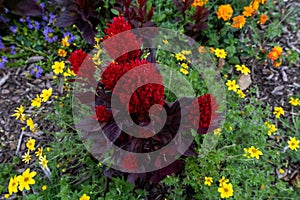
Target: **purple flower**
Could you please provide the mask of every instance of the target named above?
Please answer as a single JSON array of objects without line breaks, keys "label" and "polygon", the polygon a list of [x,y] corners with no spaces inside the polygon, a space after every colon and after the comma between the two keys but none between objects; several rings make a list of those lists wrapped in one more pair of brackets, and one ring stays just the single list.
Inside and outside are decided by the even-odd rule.
[{"label": "purple flower", "polygon": [[52,43],[57,41],[58,37],[53,35],[54,31],[54,30],[47,26],[46,26],[43,31],[43,32],[45,39],[48,43]]},{"label": "purple flower", "polygon": [[43,69],[39,66],[38,65],[34,67],[35,68],[31,70],[30,73],[30,74],[35,76],[37,79],[40,78],[43,72]]},{"label": "purple flower", "polygon": [[68,31],[64,33],[63,37],[67,37],[66,36],[69,38],[68,43],[72,43],[76,38],[75,37],[71,32]]},{"label": "purple flower", "polygon": [[2,41],[2,37],[0,35],[0,49],[4,49],[5,47]]},{"label": "purple flower", "polygon": [[50,12],[49,17],[49,22],[50,24],[54,24],[54,21],[56,17],[56,15],[54,15],[54,14]]},{"label": "purple flower", "polygon": [[45,7],[45,3],[43,2],[42,2],[40,4],[41,9],[43,9],[43,11]]},{"label": "purple flower", "polygon": [[10,12],[9,11],[5,6],[4,11],[6,13]]},{"label": "purple flower", "polygon": [[7,19],[1,15],[0,16],[0,21],[5,22],[3,23],[8,23],[9,21],[9,19]]},{"label": "purple flower", "polygon": [[10,26],[10,31],[15,34],[17,31],[18,27],[16,26]]},{"label": "purple flower", "polygon": [[42,19],[47,22],[48,20],[48,18],[45,14],[44,16],[43,14]]},{"label": "purple flower", "polygon": [[15,46],[13,45],[10,46],[11,52],[11,54],[15,55],[16,54],[15,50]]},{"label": "purple flower", "polygon": [[19,21],[22,23],[26,22],[25,21],[25,19],[23,18],[19,18]]},{"label": "purple flower", "polygon": [[8,62],[7,57],[3,56],[2,56],[0,60],[0,69],[5,67],[5,63],[7,63]]},{"label": "purple flower", "polygon": [[39,30],[40,28],[40,23],[36,21],[35,21],[28,23],[28,28],[31,29]]}]

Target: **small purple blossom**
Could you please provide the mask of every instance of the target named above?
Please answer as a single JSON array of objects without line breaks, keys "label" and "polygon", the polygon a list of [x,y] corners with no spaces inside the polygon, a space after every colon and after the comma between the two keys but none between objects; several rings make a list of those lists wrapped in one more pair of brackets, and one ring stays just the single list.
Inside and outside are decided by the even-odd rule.
[{"label": "small purple blossom", "polygon": [[10,26],[10,31],[15,34],[17,32],[18,28],[17,26]]},{"label": "small purple blossom", "polygon": [[4,12],[7,14],[9,12],[9,8],[8,10],[5,6],[4,8]]},{"label": "small purple blossom", "polygon": [[28,23],[28,28],[31,29],[39,30],[40,28],[40,23],[36,21],[35,21]]},{"label": "small purple blossom", "polygon": [[40,8],[44,10],[45,6],[45,3],[43,2],[40,3]]},{"label": "small purple blossom", "polygon": [[23,18],[19,18],[19,21],[22,23],[26,22],[25,21],[25,19]]},{"label": "small purple blossom", "polygon": [[0,21],[5,22],[3,23],[8,23],[9,21],[9,19],[7,19],[1,15],[0,16]]},{"label": "small purple blossom", "polygon": [[0,35],[0,49],[4,49],[5,47],[2,41],[2,37]]},{"label": "small purple blossom", "polygon": [[15,50],[15,46],[13,45],[10,46],[11,54],[15,55],[16,54]]},{"label": "small purple blossom", "polygon": [[42,19],[47,22],[48,22],[48,16],[44,15],[43,14]]},{"label": "small purple blossom", "polygon": [[50,12],[49,17],[49,22],[50,24],[54,24],[54,20],[56,19],[56,15],[54,15],[54,14]]},{"label": "small purple blossom", "polygon": [[2,56],[0,60],[0,69],[5,67],[5,63],[7,63],[8,62],[7,57],[3,56]]},{"label": "small purple blossom", "polygon": [[46,26],[43,31],[43,32],[45,39],[48,43],[52,43],[57,41],[58,37],[53,34],[54,32],[54,30],[47,26]]},{"label": "small purple blossom", "polygon": [[38,79],[39,78],[40,78],[43,72],[43,69],[39,66],[38,65],[34,67],[35,68],[31,70],[30,73],[30,74],[36,76],[34,77]]},{"label": "small purple blossom", "polygon": [[68,41],[69,44],[73,42],[76,38],[71,32],[68,31],[64,33],[63,37],[65,38],[67,36],[69,38]]}]

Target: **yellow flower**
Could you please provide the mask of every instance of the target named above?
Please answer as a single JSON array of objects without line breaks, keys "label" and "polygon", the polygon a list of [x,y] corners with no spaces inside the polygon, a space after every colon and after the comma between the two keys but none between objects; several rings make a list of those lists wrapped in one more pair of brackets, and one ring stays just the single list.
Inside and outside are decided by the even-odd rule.
[{"label": "yellow flower", "polygon": [[232,185],[231,183],[227,184],[225,182],[220,188],[219,186],[218,191],[220,194],[221,198],[228,198],[232,196],[233,196],[233,192]]},{"label": "yellow flower", "polygon": [[63,38],[61,44],[62,42],[62,46],[69,47],[70,45],[68,41],[69,40],[68,36],[67,36]]},{"label": "yellow flower", "polygon": [[62,57],[66,57],[67,53],[64,49],[59,49],[58,51],[58,55]]},{"label": "yellow flower", "polygon": [[35,150],[35,139],[33,139],[30,137],[26,144],[26,148],[27,147],[29,151],[31,151]]},{"label": "yellow flower", "polygon": [[276,126],[273,124],[269,122],[266,122],[263,124],[269,128],[268,133],[269,136],[273,134],[272,133],[276,132],[277,130]]},{"label": "yellow flower", "polygon": [[8,187],[9,196],[10,195],[12,195],[12,193],[17,193],[18,191],[18,184],[17,177],[15,176],[12,178],[11,176],[10,181]]},{"label": "yellow flower", "polygon": [[277,68],[278,67],[282,65],[282,59],[279,60],[281,61],[276,62],[276,60],[273,64],[273,66]]},{"label": "yellow flower", "polygon": [[209,0],[194,0],[194,1],[191,6],[196,7],[201,7],[205,5],[208,1]]},{"label": "yellow flower", "polygon": [[293,150],[297,151],[297,148],[299,148],[299,145],[300,141],[295,138],[296,137],[291,137],[289,141],[288,140],[289,147],[292,151]]},{"label": "yellow flower", "polygon": [[182,63],[181,65],[184,69],[188,69],[188,65],[186,63]]},{"label": "yellow flower", "polygon": [[220,128],[218,128],[213,131],[213,132],[215,135],[219,135],[221,133],[222,129]]},{"label": "yellow flower", "polygon": [[232,126],[228,126],[228,130],[231,131],[233,130]]},{"label": "yellow flower", "polygon": [[47,189],[47,185],[43,185],[42,188],[43,192],[44,191]]},{"label": "yellow flower", "polygon": [[198,51],[200,53],[206,53],[207,52],[205,46],[199,46]]},{"label": "yellow flower", "polygon": [[238,92],[236,91],[240,88],[239,87],[236,83],[236,80],[228,80],[226,83],[227,87],[228,85],[228,90],[231,91]]},{"label": "yellow flower", "polygon": [[182,53],[177,53],[175,56],[177,60],[181,61],[186,60],[185,54],[184,56]]},{"label": "yellow flower", "polygon": [[187,70],[184,68],[180,68],[180,72],[184,74],[185,75],[187,75],[189,73],[188,70]]},{"label": "yellow flower", "polygon": [[275,107],[274,110],[273,114],[276,115],[276,118],[280,118],[280,115],[284,115],[284,111],[282,107]]},{"label": "yellow flower", "polygon": [[281,168],[278,170],[280,174],[284,174],[285,171]]},{"label": "yellow flower", "polygon": [[48,168],[47,163],[48,165],[48,160],[46,159],[46,155],[42,156],[38,159],[40,160],[39,164],[43,166],[42,167],[43,169],[47,169]]},{"label": "yellow flower", "polygon": [[259,20],[260,25],[261,24],[265,24],[268,19],[268,16],[264,14],[261,14]]},{"label": "yellow flower", "polygon": [[245,154],[242,156],[248,157],[246,158],[251,158],[249,151],[249,149],[245,148],[244,149]]},{"label": "yellow flower", "polygon": [[30,190],[30,185],[31,185],[35,184],[35,180],[33,178],[36,174],[36,172],[34,171],[32,172],[31,173],[29,168],[28,168],[21,174],[23,175],[18,176],[17,179],[19,183],[19,190],[22,191],[23,191],[25,187],[26,190]]},{"label": "yellow flower", "polygon": [[39,95],[37,95],[36,98],[34,98],[31,102],[31,106],[39,108],[40,106],[41,108],[41,103],[42,101]]},{"label": "yellow flower", "polygon": [[15,109],[14,111],[15,113],[10,116],[12,116],[16,117],[17,121],[20,117],[20,119],[25,118],[23,116],[25,115],[23,114],[24,112],[25,111],[23,106],[21,104],[21,106]]},{"label": "yellow flower", "polygon": [[10,194],[5,194],[4,197],[6,199],[8,199],[10,196]]},{"label": "yellow flower", "polygon": [[258,10],[259,6],[259,1],[255,0],[251,2],[250,6],[256,11]]},{"label": "yellow flower", "polygon": [[33,120],[31,119],[33,118],[28,118],[30,119],[26,120],[26,123],[30,130],[33,131],[35,127],[34,124]]},{"label": "yellow flower", "polygon": [[259,159],[259,156],[263,155],[263,154],[259,149],[254,147],[255,146],[251,146],[248,150],[248,153],[250,153],[250,156],[253,158]]},{"label": "yellow flower", "polygon": [[280,56],[281,55],[283,51],[282,47],[278,46],[273,46],[275,47],[271,50],[277,52],[278,55]]},{"label": "yellow flower", "polygon": [[290,97],[290,99],[289,103],[293,106],[299,106],[300,104],[300,100],[297,98]]},{"label": "yellow flower", "polygon": [[64,71],[63,76],[67,77],[76,76],[76,75],[73,70],[72,71],[69,67],[67,70],[67,72],[65,72]]},{"label": "yellow flower", "polygon": [[237,92],[237,93],[239,97],[244,99],[246,95],[244,93],[242,90],[238,89]]},{"label": "yellow flower", "polygon": [[48,88],[50,89],[44,89],[42,90],[42,94],[39,96],[42,98],[42,102],[47,102],[50,97],[52,94],[52,88]]},{"label": "yellow flower", "polygon": [[224,183],[225,184],[229,182],[229,179],[226,179],[223,175],[222,177],[219,181],[219,186],[222,187]]},{"label": "yellow flower", "polygon": [[35,153],[36,156],[40,158],[42,156],[43,152],[43,147],[39,148],[38,149]]},{"label": "yellow flower", "polygon": [[29,151],[25,153],[22,157],[23,159],[22,160],[25,164],[29,164],[29,163],[31,159],[31,155],[30,157]]},{"label": "yellow flower", "polygon": [[231,17],[233,13],[233,10],[230,4],[226,4],[224,5],[220,5],[218,8],[217,12],[216,12],[218,19],[222,18],[224,21],[228,21]]},{"label": "yellow flower", "polygon": [[188,55],[191,54],[191,51],[187,50],[183,50],[180,52],[184,55]]},{"label": "yellow flower", "polygon": [[244,7],[244,10],[242,14],[246,17],[251,17],[255,11],[254,9],[251,5],[249,6]]},{"label": "yellow flower", "polygon": [[235,68],[236,66],[236,70],[241,72],[242,74],[247,75],[251,73],[250,69],[244,65],[236,65]]},{"label": "yellow flower", "polygon": [[86,195],[87,194],[83,194],[80,198],[80,200],[90,200],[90,196]]},{"label": "yellow flower", "polygon": [[214,52],[216,56],[220,58],[224,58],[225,59],[227,55],[227,54],[224,49],[222,49],[216,48]]},{"label": "yellow flower", "polygon": [[48,147],[46,148],[47,152],[50,152],[52,150],[50,149],[52,148]]},{"label": "yellow flower", "polygon": [[59,74],[63,73],[63,68],[64,70],[65,65],[64,61],[58,62],[57,61],[53,64],[55,65],[52,65],[52,68],[55,74]]},{"label": "yellow flower", "polygon": [[211,177],[205,177],[205,181],[204,184],[210,186],[211,186],[211,185],[213,182],[213,178]]},{"label": "yellow flower", "polygon": [[232,25],[232,27],[238,29],[238,28],[242,29],[244,26],[246,22],[246,18],[242,15],[239,15],[235,17],[231,20],[233,20]]},{"label": "yellow flower", "polygon": [[167,39],[163,40],[161,41],[166,45],[169,43]]}]

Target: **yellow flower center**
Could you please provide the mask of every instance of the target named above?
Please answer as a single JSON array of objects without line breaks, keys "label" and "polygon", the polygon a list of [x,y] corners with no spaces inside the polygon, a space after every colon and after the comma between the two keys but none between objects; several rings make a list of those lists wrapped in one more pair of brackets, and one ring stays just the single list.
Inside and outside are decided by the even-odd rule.
[{"label": "yellow flower center", "polygon": [[26,176],[24,179],[24,182],[28,182],[29,180],[28,176],[27,178]]}]

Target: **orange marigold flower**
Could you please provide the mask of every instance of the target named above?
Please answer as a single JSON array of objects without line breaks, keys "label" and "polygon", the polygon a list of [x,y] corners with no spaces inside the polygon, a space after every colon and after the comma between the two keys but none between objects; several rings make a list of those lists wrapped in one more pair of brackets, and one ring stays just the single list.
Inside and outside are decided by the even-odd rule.
[{"label": "orange marigold flower", "polygon": [[257,0],[255,0],[251,2],[250,6],[256,11],[258,10],[259,6],[259,1]]},{"label": "orange marigold flower", "polygon": [[276,60],[273,64],[274,67],[278,67],[282,65],[282,60],[281,58],[279,62],[276,62]]},{"label": "orange marigold flower", "polygon": [[268,19],[268,16],[264,14],[261,14],[259,20],[260,24],[265,24]]},{"label": "orange marigold flower", "polygon": [[243,28],[246,22],[246,18],[242,15],[238,15],[240,16],[237,16],[233,18],[232,27],[237,29],[240,28],[240,29]]},{"label": "orange marigold flower", "polygon": [[277,52],[275,51],[270,51],[268,54],[268,58],[274,61],[278,59],[279,56]]},{"label": "orange marigold flower", "polygon": [[243,8],[245,9],[244,10],[242,14],[246,17],[251,17],[255,11],[253,7],[251,6],[247,6]]},{"label": "orange marigold flower", "polygon": [[217,11],[216,13],[219,20],[221,17],[224,21],[228,21],[231,17],[233,13],[233,10],[230,4],[227,4],[219,6]]},{"label": "orange marigold flower", "polygon": [[278,55],[280,56],[281,55],[283,50],[282,51],[282,47],[278,46],[276,46],[271,50],[277,52]]},{"label": "orange marigold flower", "polygon": [[208,1],[209,0],[194,0],[194,2],[192,4],[193,7],[201,7],[205,5]]}]

